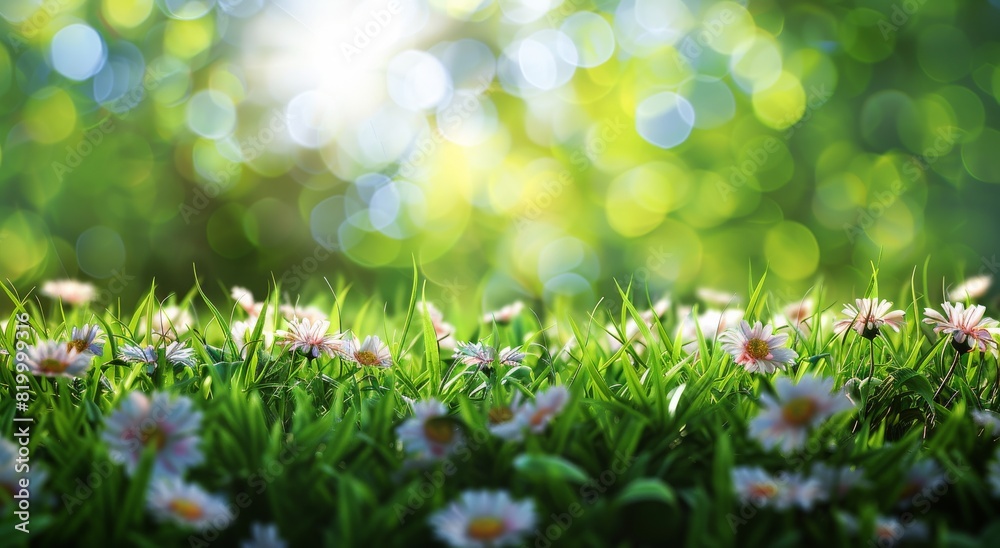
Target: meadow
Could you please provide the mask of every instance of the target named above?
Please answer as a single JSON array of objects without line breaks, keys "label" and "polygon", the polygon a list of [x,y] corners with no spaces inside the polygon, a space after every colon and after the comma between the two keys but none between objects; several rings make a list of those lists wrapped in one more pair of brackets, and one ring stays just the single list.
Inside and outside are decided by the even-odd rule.
[{"label": "meadow", "polygon": [[232,287],[230,299],[209,299],[200,283],[188,293],[160,299],[155,284],[136,304],[92,302],[86,285],[52,284],[23,295],[4,285],[12,312],[4,326],[1,374],[4,466],[0,473],[4,545],[275,546],[321,545],[581,546],[722,545],[987,545],[999,532],[1000,469],[996,324],[977,304],[990,280],[974,279],[944,295],[919,280],[898,291],[878,287],[875,276],[858,303],[827,303],[819,286],[796,302],[779,302],[764,291],[764,276],[740,292],[702,291],[678,302],[626,284],[591,310],[560,315],[519,302],[494,312],[455,306],[442,311],[423,300],[423,285],[415,268],[409,295],[394,302],[359,294],[343,281],[306,303],[292,301],[277,286],[259,300],[248,290]]}]

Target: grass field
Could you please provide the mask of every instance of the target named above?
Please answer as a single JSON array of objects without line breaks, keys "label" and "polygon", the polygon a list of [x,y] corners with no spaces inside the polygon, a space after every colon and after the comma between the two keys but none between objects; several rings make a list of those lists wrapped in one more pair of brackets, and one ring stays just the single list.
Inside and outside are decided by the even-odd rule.
[{"label": "grass field", "polygon": [[[899,543],[963,546],[989,545],[1000,533],[1000,465],[998,461],[998,373],[993,323],[964,315],[958,331],[934,330],[924,309],[941,310],[946,297],[923,282],[889,290],[873,281],[861,297],[879,297],[894,303],[859,323],[817,289],[798,303],[777,302],[763,290],[765,279],[752,281],[740,298],[663,299],[625,285],[591,310],[550,312],[530,303],[494,314],[466,306],[438,311],[425,306],[417,275],[396,302],[360,294],[342,282],[294,307],[278,288],[261,300],[235,289],[233,298],[208,300],[202,287],[161,301],[154,286],[140,303],[72,303],[72,293],[54,299],[8,287],[0,372],[4,468],[0,469],[1,545],[157,546],[405,545],[644,546],[675,544],[698,546],[892,545]],[[834,331],[839,319],[851,328]]]}]

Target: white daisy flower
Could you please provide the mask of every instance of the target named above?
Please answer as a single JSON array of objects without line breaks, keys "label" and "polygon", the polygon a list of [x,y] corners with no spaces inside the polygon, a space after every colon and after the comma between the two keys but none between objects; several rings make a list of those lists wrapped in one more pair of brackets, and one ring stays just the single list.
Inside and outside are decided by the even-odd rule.
[{"label": "white daisy flower", "polygon": [[367,336],[362,343],[358,337],[348,340],[341,352],[345,358],[360,367],[365,366],[375,366],[385,368],[392,367],[392,357],[388,346],[381,341],[378,336]]},{"label": "white daisy flower", "polygon": [[26,363],[32,375],[54,377],[60,376],[71,377],[78,377],[85,374],[93,359],[93,355],[88,352],[80,352],[64,343],[53,341],[43,341],[27,349],[26,353],[27,357]]},{"label": "white daisy flower", "polygon": [[522,301],[518,300],[510,304],[503,306],[499,310],[485,314],[483,318],[483,322],[489,324],[494,322],[500,325],[504,325],[508,324],[524,310],[525,306]]},{"label": "white daisy flower", "polygon": [[507,491],[464,491],[459,500],[430,516],[429,523],[438,538],[453,547],[488,548],[517,544],[534,529],[537,519],[534,502],[530,500],[514,501]]},{"label": "white daisy flower", "polygon": [[974,410],[970,413],[974,423],[982,427],[987,434],[993,437],[997,437],[1000,436],[1000,415],[994,412],[987,410]]},{"label": "white daisy flower", "polygon": [[223,529],[229,525],[233,519],[224,499],[218,496],[211,495],[196,485],[184,483],[179,477],[159,478],[152,483],[147,498],[147,507],[159,521],[172,522],[180,526],[198,530]]},{"label": "white daisy flower", "polygon": [[103,356],[103,341],[98,340],[101,335],[101,329],[96,325],[86,324],[81,327],[73,327],[71,334],[71,340],[67,345],[81,353],[88,352],[96,356]]},{"label": "white daisy flower", "polygon": [[165,349],[165,358],[167,362],[173,365],[182,365],[188,367],[194,367],[197,363],[197,359],[194,350],[188,347],[183,343],[178,341],[173,341]]},{"label": "white daisy flower", "polygon": [[[247,321],[236,321],[231,324],[230,330],[233,342],[236,347],[239,351],[242,358],[246,358],[247,349],[256,328],[257,317],[252,317]],[[263,339],[262,343],[265,348],[273,346],[274,336],[268,329],[263,329],[261,333]]]},{"label": "white daisy flower", "polygon": [[[32,463],[27,471],[23,472],[16,468],[18,455],[18,445],[0,437],[0,491],[6,491],[8,495],[12,496],[24,488],[29,491],[29,501],[33,502],[42,495],[42,487],[47,476],[45,472],[40,470],[36,464]],[[27,487],[21,487],[21,479],[27,480]],[[0,495],[0,502],[4,497]]]},{"label": "white daisy flower", "polygon": [[986,294],[990,287],[992,282],[992,275],[978,275],[967,279],[963,282],[951,290],[948,294],[948,301],[962,302],[968,300],[974,300],[979,298]]},{"label": "white daisy flower", "polygon": [[796,507],[806,510],[811,510],[816,503],[824,499],[823,485],[818,479],[805,476],[801,473],[794,473],[782,472],[775,478],[779,485],[779,495],[775,502],[775,507],[781,509]]},{"label": "white daisy flower", "polygon": [[453,358],[466,365],[473,366],[481,369],[492,365],[496,357],[496,352],[494,348],[482,342],[474,343],[458,343],[453,355]]},{"label": "white daisy flower", "polygon": [[806,375],[796,385],[787,377],[779,377],[775,382],[776,398],[766,393],[761,396],[763,410],[749,423],[749,435],[760,442],[764,447],[770,449],[778,445],[783,452],[789,452],[803,447],[810,431],[831,416],[839,412],[853,408],[853,403],[840,391],[831,394],[833,387],[833,379]]},{"label": "white daisy flower", "polygon": [[291,352],[299,352],[311,359],[316,359],[323,355],[332,356],[341,354],[345,343],[341,338],[342,334],[329,335],[330,322],[325,320],[315,321],[304,318],[288,320],[288,330],[275,332],[280,344],[287,346]]},{"label": "white daisy flower", "polygon": [[416,308],[423,314],[425,307],[434,329],[437,337],[439,348],[446,351],[452,351],[456,349],[458,343],[455,337],[455,327],[449,323],[445,322],[443,318],[443,314],[431,302],[420,302]]},{"label": "white daisy flower", "polygon": [[518,412],[519,408],[523,405],[521,401],[521,394],[517,393],[509,406],[501,406],[493,407],[488,413],[488,428],[490,433],[502,439],[513,441],[520,441],[524,435],[524,430],[528,427],[527,416],[523,413]]},{"label": "white daisy flower", "polygon": [[248,314],[252,317],[259,316],[262,306],[257,304],[251,291],[243,287],[235,286],[231,290],[231,298]]},{"label": "white daisy flower", "polygon": [[463,435],[457,423],[449,417],[447,407],[434,399],[429,400],[413,402],[412,407],[415,415],[403,422],[396,430],[404,449],[406,453],[418,460],[431,460],[442,459],[454,451],[463,442]]},{"label": "white daisy flower", "polygon": [[770,373],[795,361],[799,355],[793,350],[783,346],[787,342],[788,334],[772,334],[773,327],[769,325],[764,326],[758,320],[752,328],[746,321],[741,321],[738,327],[727,330],[721,337],[723,348],[733,356],[735,363],[742,366],[749,372],[757,372]]},{"label": "white daisy flower", "polygon": [[150,345],[143,347],[133,344],[127,343],[119,347],[119,359],[125,362],[135,364],[144,364],[147,368],[147,373],[152,374],[156,367],[158,362],[158,358],[156,348]]},{"label": "white daisy flower", "polygon": [[736,466],[731,471],[731,477],[735,493],[742,504],[751,504],[757,507],[775,507],[779,505],[781,500],[781,486],[776,479],[762,468],[758,467]]},{"label": "white daisy flower", "polygon": [[938,333],[946,333],[952,337],[952,346],[959,352],[969,352],[975,349],[997,355],[997,343],[993,335],[1000,332],[995,319],[984,317],[985,307],[981,305],[976,305],[966,309],[964,303],[953,304],[946,302],[941,305],[948,317],[933,309],[926,307],[924,323],[935,324],[934,331]]},{"label": "white daisy flower", "polygon": [[569,391],[565,386],[557,385],[536,394],[534,401],[525,403],[517,409],[517,414],[521,415],[524,421],[533,433],[542,433],[548,425],[564,408],[568,402],[570,397]]},{"label": "white daisy flower", "polygon": [[520,346],[516,349],[507,346],[499,352],[498,360],[501,365],[510,366],[514,366],[521,365],[526,355],[520,351]]},{"label": "white daisy flower", "polygon": [[140,319],[139,332],[144,333],[148,329],[151,334],[152,342],[157,343],[163,340],[170,341],[176,340],[187,331],[193,323],[193,318],[187,311],[176,306],[168,306],[151,315],[152,321],[148,322],[145,315]]},{"label": "white daisy flower", "polygon": [[916,540],[924,540],[927,536],[927,529],[926,524],[918,521],[910,521],[905,524],[894,518],[882,516],[878,516],[875,521],[875,527],[873,538],[876,546],[893,546],[898,542],[905,539]]},{"label": "white daisy flower", "polygon": [[946,482],[946,476],[938,463],[933,460],[927,459],[914,464],[906,473],[902,490],[899,495],[898,504],[902,507],[909,507],[920,494],[926,494]]},{"label": "white daisy flower", "polygon": [[251,526],[251,538],[240,543],[240,548],[287,548],[287,542],[281,538],[277,526],[274,524],[265,525],[260,523],[253,523]]},{"label": "white daisy flower", "polygon": [[843,466],[839,467],[832,467],[824,463],[818,462],[811,467],[811,476],[818,480],[822,487],[822,496],[826,499],[838,499],[847,495],[852,490],[870,485],[865,478],[862,469]]},{"label": "white daisy flower", "polygon": [[837,321],[834,325],[834,333],[841,334],[851,328],[864,338],[873,339],[879,334],[881,326],[888,326],[898,333],[904,322],[905,313],[901,310],[889,311],[893,303],[885,300],[869,298],[855,300],[856,305],[844,304],[843,313],[847,318]]},{"label": "white daisy flower", "polygon": [[732,326],[736,326],[743,318],[743,311],[738,309],[726,309],[722,311],[709,309],[695,317],[691,307],[683,307],[680,312],[681,318],[679,330],[682,342],[682,349],[689,354],[696,354],[699,350],[697,335],[699,328],[706,341],[715,341],[719,334],[724,332]]},{"label": "white daisy flower", "polygon": [[79,306],[85,305],[95,300],[97,294],[97,290],[95,286],[89,283],[68,279],[48,281],[44,283],[41,289],[41,293],[46,296],[53,299],[62,301],[70,305]]},{"label": "white daisy flower", "polygon": [[193,409],[193,401],[186,397],[171,398],[166,392],[153,393],[152,400],[140,392],[131,392],[106,421],[102,438],[108,446],[112,458],[123,464],[130,475],[134,472],[146,447],[151,444],[157,447],[153,473],[155,477],[164,476],[180,476],[190,467],[201,463],[204,457],[198,447],[199,441],[198,435],[202,414]]},{"label": "white daisy flower", "polygon": [[783,308],[781,313],[776,315],[773,320],[776,328],[788,326],[797,331],[804,337],[808,337],[811,331],[809,323],[815,312],[815,301],[809,297],[800,301],[789,304]]}]

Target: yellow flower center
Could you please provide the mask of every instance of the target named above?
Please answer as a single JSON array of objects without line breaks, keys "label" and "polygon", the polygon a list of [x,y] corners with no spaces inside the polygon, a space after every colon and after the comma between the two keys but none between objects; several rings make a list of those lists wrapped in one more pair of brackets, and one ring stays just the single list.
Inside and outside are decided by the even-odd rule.
[{"label": "yellow flower center", "polygon": [[355,357],[356,361],[362,365],[371,366],[380,364],[380,360],[376,354],[370,351],[366,350],[362,350],[355,353]]},{"label": "yellow flower center", "polygon": [[166,444],[167,438],[166,434],[159,428],[155,428],[152,432],[142,434],[140,440],[144,445],[148,445],[151,443],[155,443],[156,448],[159,450],[163,449]]},{"label": "yellow flower center", "polygon": [[505,529],[503,521],[493,516],[483,516],[471,519],[467,529],[467,534],[470,538],[481,541],[490,541],[498,538],[503,534]]},{"label": "yellow flower center", "polygon": [[488,419],[491,424],[499,424],[508,422],[512,420],[514,416],[512,410],[508,407],[492,408],[488,413]]},{"label": "yellow flower center", "polygon": [[202,517],[204,514],[203,508],[191,500],[183,499],[175,499],[169,503],[169,508],[176,514],[189,521],[194,521]]},{"label": "yellow flower center", "polygon": [[427,438],[435,443],[444,444],[450,443],[455,437],[455,431],[454,426],[449,419],[442,417],[428,419],[424,424],[424,433]]},{"label": "yellow flower center", "polygon": [[746,353],[755,359],[765,359],[770,353],[769,346],[767,342],[761,339],[756,339],[756,338],[748,341],[746,345]]},{"label": "yellow flower center", "polygon": [[796,426],[802,426],[809,423],[816,413],[817,409],[816,403],[810,398],[801,397],[792,399],[785,403],[782,408],[782,417],[786,422]]},{"label": "yellow flower center", "polygon": [[82,353],[84,351],[88,348],[87,342],[83,340],[72,340],[67,345],[67,350],[75,350]]},{"label": "yellow flower center", "polygon": [[773,497],[777,494],[777,488],[775,485],[767,483],[758,483],[750,486],[748,490],[750,498],[759,499],[769,499]]},{"label": "yellow flower center", "polygon": [[69,364],[60,360],[52,358],[46,358],[40,362],[39,369],[44,372],[53,373],[61,373],[65,371]]}]

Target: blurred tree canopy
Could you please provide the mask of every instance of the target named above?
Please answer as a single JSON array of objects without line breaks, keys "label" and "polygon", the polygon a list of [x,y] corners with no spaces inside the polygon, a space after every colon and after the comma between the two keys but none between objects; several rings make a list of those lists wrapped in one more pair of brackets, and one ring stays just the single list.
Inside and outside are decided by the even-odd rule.
[{"label": "blurred tree canopy", "polygon": [[437,289],[483,294],[492,304],[517,296],[569,296],[591,302],[617,278],[633,277],[653,290],[686,292],[696,286],[744,288],[749,268],[770,268],[772,288],[791,299],[804,293],[819,276],[844,297],[861,289],[880,253],[883,281],[903,281],[930,256],[931,275],[953,282],[965,274],[995,273],[1000,173],[998,117],[1000,94],[1000,2],[621,0],[407,0],[336,2],[285,0],[4,0],[0,59],[0,276],[26,287],[47,278],[78,277],[138,295],[152,276],[172,291],[190,287],[193,263],[202,274],[259,289],[272,274],[294,293],[324,275],[341,275],[388,288],[409,277],[412,257]]}]

